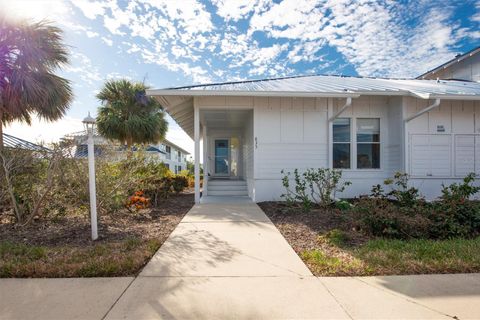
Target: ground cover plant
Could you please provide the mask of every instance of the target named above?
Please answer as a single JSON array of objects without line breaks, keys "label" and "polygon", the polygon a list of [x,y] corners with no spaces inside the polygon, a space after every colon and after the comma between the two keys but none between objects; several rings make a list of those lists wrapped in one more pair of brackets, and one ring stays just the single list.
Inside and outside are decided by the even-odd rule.
[{"label": "ground cover plant", "polygon": [[[470,173],[462,182],[444,186],[441,197],[436,201],[428,202],[423,199],[417,190],[408,184],[408,174],[398,173],[391,179],[386,180],[384,184],[373,186],[370,195],[346,201],[333,198],[328,206],[317,204],[306,207],[303,201],[267,202],[260,203],[261,207],[315,275],[380,275],[434,273],[480,272],[480,250],[478,246],[480,239],[480,202],[471,199],[480,189],[474,185],[475,175]],[[292,180],[291,188],[296,188],[296,181]]]},{"label": "ground cover plant", "polygon": [[140,151],[122,159],[114,161],[107,157],[101,157],[96,160],[96,173],[99,222],[99,241],[90,241],[90,232],[87,164],[85,160],[71,157],[69,146],[54,146],[53,150],[29,151],[6,148],[0,155],[0,178],[2,182],[0,186],[0,277],[52,277],[119,276],[136,274],[166,239],[193,204],[193,195],[188,188],[188,176],[172,174],[163,164],[149,160],[147,156]]}]

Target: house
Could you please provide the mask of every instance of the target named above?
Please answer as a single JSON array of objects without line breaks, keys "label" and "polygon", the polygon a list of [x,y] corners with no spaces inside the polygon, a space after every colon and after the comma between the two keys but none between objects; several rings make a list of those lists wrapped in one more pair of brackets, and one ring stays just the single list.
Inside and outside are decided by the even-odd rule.
[{"label": "house", "polygon": [[[344,178],[353,184],[340,196],[353,197],[370,193],[372,185],[381,183],[398,171],[409,173],[413,184],[430,200],[439,196],[442,184],[457,182],[470,172],[480,173],[480,83],[449,80],[388,79],[333,76],[302,76],[296,77],[234,82],[151,90],[147,94],[156,97],[165,109],[195,141],[195,177],[196,181],[195,200],[200,203],[200,196],[217,195],[247,195],[254,201],[279,200],[283,191],[280,171],[324,167],[342,169]],[[202,195],[199,188],[200,143],[202,143],[205,175]]]},{"label": "house", "polygon": [[464,54],[458,55],[451,60],[417,77],[417,79],[433,79],[460,80],[480,82],[480,47],[477,47]]},{"label": "house", "polygon": [[[187,170],[187,162],[186,157],[190,153],[167,139],[164,139],[161,143],[148,145],[145,150],[146,154],[153,160],[162,162],[174,173],[178,173],[183,170]],[[94,152],[96,156],[101,156],[109,152],[109,156],[118,159],[125,157],[125,152],[126,150],[124,146],[117,145],[102,136],[95,130],[94,133]],[[87,136],[85,131],[80,131],[66,136],[66,139],[73,139],[75,146],[75,150],[74,157],[81,158],[87,157],[88,153],[87,148]]]}]

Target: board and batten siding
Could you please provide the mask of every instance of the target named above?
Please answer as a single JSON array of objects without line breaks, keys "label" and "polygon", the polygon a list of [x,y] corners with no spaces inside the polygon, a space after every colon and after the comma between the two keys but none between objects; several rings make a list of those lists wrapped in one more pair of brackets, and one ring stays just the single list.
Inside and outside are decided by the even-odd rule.
[{"label": "board and batten siding", "polygon": [[[408,123],[408,132],[409,172],[412,184],[420,189],[421,193],[428,198],[432,199],[439,196],[443,184],[447,185],[456,182],[472,171],[480,175],[480,102],[470,101],[464,101],[442,100],[439,106],[431,111],[413,120]],[[405,112],[407,117],[427,107],[434,102],[408,97],[404,97],[404,104]]]},{"label": "board and batten siding", "polygon": [[[328,118],[337,112],[345,104],[345,99],[323,98],[254,98],[254,132],[257,139],[255,153],[255,201],[261,201],[279,199],[281,194],[285,192],[281,183],[281,170],[292,171],[296,169],[302,171],[308,168],[329,167],[329,156]],[[343,177],[353,183],[342,196],[346,197],[369,193],[372,185],[380,183],[394,172],[400,170],[402,165],[402,130],[400,117],[402,113],[401,105],[401,99],[395,101],[395,105],[390,114],[389,107],[389,99],[385,97],[374,97],[367,96],[353,99],[352,106],[342,113],[339,117],[358,118],[380,118],[381,138],[381,168],[368,170],[343,170]],[[356,146],[352,143],[352,154],[355,154]],[[388,139],[391,135],[396,137],[395,142]],[[352,125],[352,137],[355,133],[355,129]]]}]

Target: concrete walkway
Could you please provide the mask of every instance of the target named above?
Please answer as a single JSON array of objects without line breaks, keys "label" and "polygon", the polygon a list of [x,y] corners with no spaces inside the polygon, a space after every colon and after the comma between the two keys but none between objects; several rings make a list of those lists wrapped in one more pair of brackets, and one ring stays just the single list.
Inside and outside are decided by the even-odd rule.
[{"label": "concrete walkway", "polygon": [[311,319],[453,319],[480,319],[480,274],[379,277],[315,278],[256,204],[244,203],[208,203],[197,205],[188,213],[137,278],[88,279],[10,279],[0,280],[0,319],[290,319],[294,318]]}]

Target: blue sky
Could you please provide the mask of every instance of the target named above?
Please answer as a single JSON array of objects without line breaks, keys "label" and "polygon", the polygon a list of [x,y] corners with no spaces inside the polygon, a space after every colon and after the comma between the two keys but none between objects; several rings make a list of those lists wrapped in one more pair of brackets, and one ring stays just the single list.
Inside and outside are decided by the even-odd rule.
[{"label": "blue sky", "polygon": [[[65,31],[65,41],[71,49],[71,64],[58,73],[72,81],[75,94],[75,100],[67,116],[57,123],[47,124],[36,121],[31,128],[18,123],[7,128],[6,132],[34,141],[53,141],[69,132],[82,130],[81,120],[89,111],[94,115],[99,104],[94,96],[106,79],[122,77],[142,81],[156,88],[202,83],[306,74],[334,74],[391,77],[413,77],[479,45],[480,33],[480,1],[366,1],[344,0],[329,1],[297,0],[274,1],[268,0],[215,0],[209,1],[183,0],[148,0],[136,1],[102,0],[98,1],[24,0],[0,0],[0,9],[8,15],[36,19],[48,18]],[[193,143],[170,118],[168,138],[191,151]]]}]

